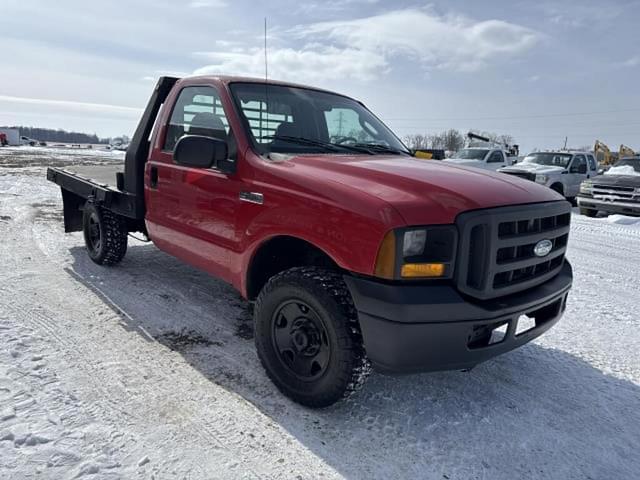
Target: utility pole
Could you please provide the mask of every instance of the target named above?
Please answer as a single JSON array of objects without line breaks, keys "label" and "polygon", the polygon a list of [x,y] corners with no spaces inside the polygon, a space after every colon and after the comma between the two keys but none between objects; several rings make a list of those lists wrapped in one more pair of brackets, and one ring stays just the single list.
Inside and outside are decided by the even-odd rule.
[{"label": "utility pole", "polygon": [[341,136],[343,135],[343,118],[344,112],[340,110],[338,120],[337,119],[338,124],[338,135]]}]

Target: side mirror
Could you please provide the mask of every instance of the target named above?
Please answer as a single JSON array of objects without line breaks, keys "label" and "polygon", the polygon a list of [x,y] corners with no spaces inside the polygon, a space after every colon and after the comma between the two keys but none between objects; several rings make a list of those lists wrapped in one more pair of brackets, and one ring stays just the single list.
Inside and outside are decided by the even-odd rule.
[{"label": "side mirror", "polygon": [[603,168],[599,169],[598,170],[597,175],[603,175],[605,173],[605,169],[601,169]]},{"label": "side mirror", "polygon": [[187,135],[180,138],[177,143],[174,150],[173,157],[177,164],[197,168],[209,168],[214,167],[226,173],[233,173],[235,170],[235,162],[228,160],[228,146],[226,142],[220,139],[205,136],[195,135]]}]

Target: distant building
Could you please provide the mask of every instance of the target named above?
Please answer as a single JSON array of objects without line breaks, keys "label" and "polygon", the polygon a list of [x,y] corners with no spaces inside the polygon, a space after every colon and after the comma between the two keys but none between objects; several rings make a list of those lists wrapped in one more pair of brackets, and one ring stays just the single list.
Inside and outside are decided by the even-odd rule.
[{"label": "distant building", "polygon": [[17,146],[21,145],[20,137],[20,133],[18,129],[12,129],[0,128],[0,133],[4,133],[6,136],[8,143],[8,145],[13,146]]}]

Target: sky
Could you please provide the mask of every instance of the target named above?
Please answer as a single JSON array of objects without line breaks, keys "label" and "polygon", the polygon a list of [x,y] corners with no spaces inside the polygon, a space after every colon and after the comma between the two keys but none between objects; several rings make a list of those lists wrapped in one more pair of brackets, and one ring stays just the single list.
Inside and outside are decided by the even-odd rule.
[{"label": "sky", "polygon": [[113,0],[105,3],[82,0],[0,0],[2,58],[0,62],[0,124],[61,128],[106,136],[131,135],[158,76],[165,74],[184,76],[195,74],[264,75],[264,21],[267,17],[269,77],[335,90],[361,100],[399,135],[435,133],[449,128],[482,130],[512,135],[524,150],[562,147],[567,135],[569,147],[583,147],[600,139],[616,150],[622,142],[640,151],[640,0],[586,1],[473,1],[453,0],[428,2],[368,0],[283,1],[255,2],[240,0]]}]

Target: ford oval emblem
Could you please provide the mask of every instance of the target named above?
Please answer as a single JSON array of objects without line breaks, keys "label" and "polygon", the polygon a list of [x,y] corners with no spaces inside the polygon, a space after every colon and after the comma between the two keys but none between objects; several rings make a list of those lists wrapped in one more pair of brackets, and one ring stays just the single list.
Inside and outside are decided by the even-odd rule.
[{"label": "ford oval emblem", "polygon": [[549,239],[545,239],[540,241],[535,245],[533,250],[535,255],[539,257],[544,257],[548,255],[551,251],[553,247],[553,244]]}]

